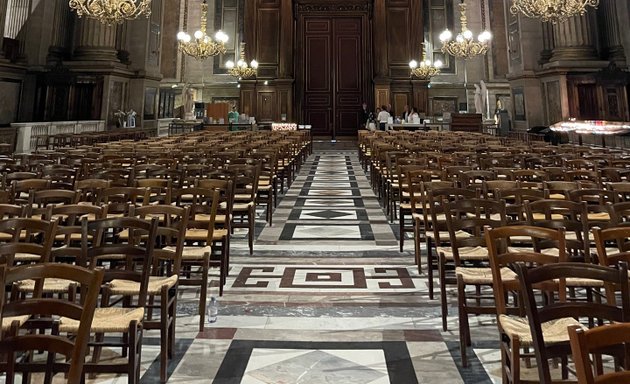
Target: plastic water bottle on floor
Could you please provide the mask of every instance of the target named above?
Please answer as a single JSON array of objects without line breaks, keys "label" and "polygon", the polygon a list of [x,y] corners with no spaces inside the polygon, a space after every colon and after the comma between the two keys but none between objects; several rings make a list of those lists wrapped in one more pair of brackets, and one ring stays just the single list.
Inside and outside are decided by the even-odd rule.
[{"label": "plastic water bottle on floor", "polygon": [[218,302],[217,300],[213,295],[208,301],[206,309],[206,319],[208,323],[214,323],[217,321],[218,309]]}]

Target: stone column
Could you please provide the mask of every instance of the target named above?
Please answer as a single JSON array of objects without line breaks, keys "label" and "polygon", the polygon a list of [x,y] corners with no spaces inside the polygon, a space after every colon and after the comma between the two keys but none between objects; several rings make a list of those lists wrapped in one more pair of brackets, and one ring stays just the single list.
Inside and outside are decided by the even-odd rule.
[{"label": "stone column", "polygon": [[565,22],[559,23],[553,25],[553,40],[555,45],[552,54],[551,61],[572,61],[597,60],[597,51],[594,43],[592,26],[590,22],[589,13],[582,16],[576,16],[571,18]]},{"label": "stone column", "polygon": [[548,63],[551,58],[554,47],[553,34],[553,24],[549,23],[542,23],[543,48],[543,49],[540,55],[540,62],[543,64]]},{"label": "stone column", "polygon": [[7,15],[8,0],[0,0],[0,58],[4,58],[4,53],[2,49],[4,36],[5,22]]},{"label": "stone column", "polygon": [[626,58],[621,40],[620,30],[616,0],[602,0],[598,9],[599,23],[603,30],[603,33],[607,56],[608,60],[625,66],[626,62]]},{"label": "stone column", "polygon": [[49,60],[57,60],[63,58],[69,47],[69,39],[71,23],[71,14],[67,2],[63,0],[56,0],[54,11],[54,21],[52,31],[51,44],[49,48]]},{"label": "stone column", "polygon": [[109,26],[91,18],[82,17],[78,21],[78,41],[74,56],[76,60],[95,61],[118,61],[117,56],[116,44],[117,26]]}]

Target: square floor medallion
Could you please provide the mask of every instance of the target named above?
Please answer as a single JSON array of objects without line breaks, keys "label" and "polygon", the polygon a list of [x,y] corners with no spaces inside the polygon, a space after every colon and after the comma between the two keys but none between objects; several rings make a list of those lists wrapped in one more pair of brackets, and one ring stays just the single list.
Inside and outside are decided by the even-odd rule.
[{"label": "square floor medallion", "polygon": [[334,342],[260,341],[234,340],[224,360],[214,381],[215,384],[293,384],[297,383],[310,384],[340,383],[349,384],[380,384],[395,383],[418,384],[415,373],[405,342],[362,342],[340,343]]}]

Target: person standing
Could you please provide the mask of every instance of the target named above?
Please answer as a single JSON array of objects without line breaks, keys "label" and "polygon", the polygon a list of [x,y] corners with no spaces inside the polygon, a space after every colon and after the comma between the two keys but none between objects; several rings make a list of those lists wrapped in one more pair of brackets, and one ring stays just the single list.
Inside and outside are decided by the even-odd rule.
[{"label": "person standing", "polygon": [[379,127],[381,131],[385,131],[386,130],[386,126],[391,115],[390,114],[387,110],[387,106],[383,105],[377,117],[377,119],[379,122]]},{"label": "person standing", "polygon": [[371,113],[366,102],[363,102],[362,107],[361,113],[360,117],[361,121],[360,127],[364,130],[367,126],[368,122],[370,118]]},{"label": "person standing", "polygon": [[405,105],[404,108],[403,112],[401,116],[402,121],[407,122],[411,122],[409,118],[410,114],[410,112],[409,105]]}]

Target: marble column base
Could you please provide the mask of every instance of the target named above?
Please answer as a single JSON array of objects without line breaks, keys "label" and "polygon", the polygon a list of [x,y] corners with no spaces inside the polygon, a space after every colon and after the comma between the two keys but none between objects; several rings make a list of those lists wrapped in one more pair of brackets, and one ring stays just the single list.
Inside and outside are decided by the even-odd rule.
[{"label": "marble column base", "polygon": [[74,59],[82,61],[111,61],[118,62],[117,52],[115,49],[107,47],[78,47],[75,51],[74,55]]},{"label": "marble column base", "polygon": [[552,51],[552,55],[549,61],[575,61],[594,60],[598,60],[597,52],[594,47],[590,46],[585,46],[581,47],[560,47],[556,48]]},{"label": "marble column base", "polygon": [[624,47],[620,45],[616,46],[607,48],[607,56],[609,61],[615,62],[618,66],[622,66],[625,67],[627,63],[627,59],[625,54]]}]

